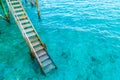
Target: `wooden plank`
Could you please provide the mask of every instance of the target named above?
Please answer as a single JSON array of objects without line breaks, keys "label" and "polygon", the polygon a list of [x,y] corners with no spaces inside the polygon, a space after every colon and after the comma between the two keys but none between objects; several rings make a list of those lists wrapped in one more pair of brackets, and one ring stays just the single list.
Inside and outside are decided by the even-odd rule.
[{"label": "wooden plank", "polygon": [[42,63],[43,67],[45,67],[51,64],[53,62],[51,60],[46,57],[47,58],[43,58],[45,59],[41,61],[45,61]]},{"label": "wooden plank", "polygon": [[41,43],[37,41],[37,42],[32,43],[33,46],[36,46],[40,44]]},{"label": "wooden plank", "polygon": [[31,24],[24,24],[23,27],[26,28],[32,26]]},{"label": "wooden plank", "polygon": [[24,24],[29,22],[29,20],[21,20],[20,22],[25,25],[22,26],[24,26],[28,24]]},{"label": "wooden plank", "polygon": [[15,7],[13,8],[20,7],[22,6],[20,4],[16,4],[12,6]]},{"label": "wooden plank", "polygon": [[43,49],[43,47],[41,46],[34,48],[36,52]]},{"label": "wooden plank", "polygon": [[28,39],[31,41],[29,42],[33,42],[39,39],[36,37]]},{"label": "wooden plank", "polygon": [[15,8],[15,11],[20,11],[24,9],[21,8]]},{"label": "wooden plank", "polygon": [[29,28],[25,29],[26,34],[28,32],[34,31],[33,30],[33,28]]},{"label": "wooden plank", "polygon": [[16,12],[16,15],[22,15],[26,13],[23,12]]},{"label": "wooden plank", "polygon": [[12,4],[19,3],[18,1],[11,1]]},{"label": "wooden plank", "polygon": [[21,19],[26,19],[28,17],[24,15],[20,16],[18,16],[20,20]]},{"label": "wooden plank", "polygon": [[46,53],[43,49],[42,51],[38,53],[38,57],[45,55]]},{"label": "wooden plank", "polygon": [[34,32],[30,32],[32,33],[28,33],[27,36],[30,37],[35,36],[37,34]]}]

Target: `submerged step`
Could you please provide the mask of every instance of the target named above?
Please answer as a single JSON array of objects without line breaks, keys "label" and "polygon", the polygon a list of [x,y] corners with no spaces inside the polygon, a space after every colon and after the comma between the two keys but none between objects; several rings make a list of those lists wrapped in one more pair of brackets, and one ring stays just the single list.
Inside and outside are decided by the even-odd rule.
[{"label": "submerged step", "polygon": [[42,61],[42,66],[45,67],[51,64],[52,62],[50,59],[46,59],[43,63]]},{"label": "submerged step", "polygon": [[49,56],[47,54],[39,57],[41,62],[42,62],[49,58]]},{"label": "submerged step", "polygon": [[47,66],[43,69],[45,73],[47,73],[56,68],[55,67],[53,64],[51,64]]}]

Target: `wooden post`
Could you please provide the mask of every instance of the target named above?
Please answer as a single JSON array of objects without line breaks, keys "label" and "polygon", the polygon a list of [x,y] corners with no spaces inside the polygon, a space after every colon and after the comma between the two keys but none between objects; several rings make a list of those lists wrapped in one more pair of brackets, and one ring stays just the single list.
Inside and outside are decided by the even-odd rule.
[{"label": "wooden post", "polygon": [[39,20],[40,18],[40,8],[38,0],[36,0],[36,4],[38,15]]},{"label": "wooden post", "polygon": [[30,49],[30,54],[31,58],[35,58],[34,52]]},{"label": "wooden post", "polygon": [[30,2],[32,6],[36,6],[37,9],[38,19],[40,19],[40,9],[39,2],[40,1],[36,0],[36,2],[33,0],[29,0],[29,2]]},{"label": "wooden post", "polygon": [[9,9],[7,13],[7,11],[2,0],[0,0],[0,4],[5,15],[5,16],[0,15],[0,19],[1,18],[7,21],[8,22],[10,22],[10,13]]}]

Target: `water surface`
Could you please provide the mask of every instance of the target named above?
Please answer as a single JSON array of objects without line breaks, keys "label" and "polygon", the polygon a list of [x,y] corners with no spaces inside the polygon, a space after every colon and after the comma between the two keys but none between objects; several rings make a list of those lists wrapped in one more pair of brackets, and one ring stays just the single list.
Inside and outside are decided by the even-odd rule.
[{"label": "water surface", "polygon": [[22,37],[21,33],[14,21],[12,15],[11,16],[11,24],[9,24],[1,19],[0,20],[0,25],[1,23],[0,30],[0,80],[120,80],[120,24],[120,1],[118,0],[63,0],[40,0],[41,16],[41,20],[39,21],[36,14],[37,14],[36,9],[35,7],[31,7],[29,3],[25,4],[23,0],[23,4],[27,12],[41,39],[47,45],[47,49],[49,53],[56,65],[57,65],[58,69],[54,71],[47,75],[47,77],[43,76],[40,71],[39,66],[35,61],[31,59],[29,52],[29,49],[27,45]]}]

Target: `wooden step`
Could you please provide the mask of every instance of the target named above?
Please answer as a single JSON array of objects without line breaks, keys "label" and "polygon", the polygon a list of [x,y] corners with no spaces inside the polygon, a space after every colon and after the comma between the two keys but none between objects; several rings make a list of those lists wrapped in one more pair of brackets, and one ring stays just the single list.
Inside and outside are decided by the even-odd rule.
[{"label": "wooden step", "polygon": [[41,56],[42,56],[48,53],[45,52],[47,51],[42,50],[41,52],[37,53],[39,58]]},{"label": "wooden step", "polygon": [[21,5],[20,4],[16,4],[12,6],[15,8],[19,7],[20,9]]},{"label": "wooden step", "polygon": [[33,46],[36,46],[40,44],[41,43],[37,41],[37,42],[32,43]]},{"label": "wooden step", "polygon": [[23,10],[23,8],[15,8],[15,11],[19,11]]},{"label": "wooden step", "polygon": [[32,26],[31,24],[24,24],[23,27],[26,28]]},{"label": "wooden step", "polygon": [[28,39],[31,41],[29,42],[33,42],[39,39],[36,37]]},{"label": "wooden step", "polygon": [[21,12],[16,12],[16,15],[21,15],[25,14],[23,11]]},{"label": "wooden step", "polygon": [[34,48],[36,52],[42,50],[44,48],[41,46],[37,46],[39,47]]},{"label": "wooden step", "polygon": [[11,1],[12,4],[19,3],[18,1]]},{"label": "wooden step", "polygon": [[41,62],[42,62],[49,58],[49,56],[47,54],[39,57]]},{"label": "wooden step", "polygon": [[[27,23],[30,21],[28,20],[21,20],[20,22],[23,24]],[[24,26],[25,25],[23,25],[23,26]]]},{"label": "wooden step", "polygon": [[26,34],[28,32],[34,31],[33,30],[33,28],[29,28],[25,29]]},{"label": "wooden step", "polygon": [[42,63],[42,67],[45,67],[51,64],[53,62],[49,59],[47,59],[43,62]]},{"label": "wooden step", "polygon": [[44,72],[47,73],[54,69],[55,69],[55,65],[51,64],[49,65],[44,68]]},{"label": "wooden step", "polygon": [[27,36],[30,37],[35,36],[37,34],[34,32],[30,32],[32,33],[28,33]]},{"label": "wooden step", "polygon": [[24,15],[21,16],[19,16],[19,19],[26,19],[28,17]]}]

